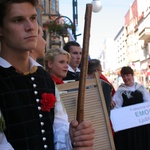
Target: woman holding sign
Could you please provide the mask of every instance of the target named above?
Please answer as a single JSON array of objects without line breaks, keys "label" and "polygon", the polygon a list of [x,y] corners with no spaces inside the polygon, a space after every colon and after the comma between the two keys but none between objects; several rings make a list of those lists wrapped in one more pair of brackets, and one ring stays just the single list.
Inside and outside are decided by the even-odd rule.
[{"label": "woman holding sign", "polygon": [[[121,84],[115,94],[113,98],[113,99],[116,103],[116,105],[114,109],[123,107],[140,103],[145,102],[149,102],[150,100],[150,95],[146,89],[141,85],[135,82],[134,81],[134,73],[131,67],[127,66],[126,66],[121,69],[121,76],[124,82],[124,84]],[[148,125],[145,125],[128,129],[121,131],[115,133],[114,138],[115,142],[116,150],[149,150],[150,148],[150,141],[149,143],[150,135],[150,125],[146,124]]]}]

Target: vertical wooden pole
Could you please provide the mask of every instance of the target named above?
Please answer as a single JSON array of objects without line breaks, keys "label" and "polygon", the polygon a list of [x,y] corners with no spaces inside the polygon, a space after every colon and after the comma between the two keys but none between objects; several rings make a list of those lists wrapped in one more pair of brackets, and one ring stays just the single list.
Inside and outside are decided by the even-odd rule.
[{"label": "vertical wooden pole", "polygon": [[89,49],[90,30],[91,26],[91,22],[92,8],[92,4],[86,4],[85,22],[84,26],[84,30],[83,45],[82,55],[81,66],[81,70],[79,82],[78,101],[77,99],[77,118],[76,118],[79,123],[83,121],[84,119],[84,107],[85,95],[86,85],[86,81],[88,65]]}]

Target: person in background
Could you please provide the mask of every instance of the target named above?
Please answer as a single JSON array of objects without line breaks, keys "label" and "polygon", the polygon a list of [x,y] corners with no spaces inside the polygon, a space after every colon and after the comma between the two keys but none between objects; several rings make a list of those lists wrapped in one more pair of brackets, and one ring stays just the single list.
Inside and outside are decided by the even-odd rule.
[{"label": "person in background", "polygon": [[46,51],[48,52],[45,53],[44,62],[44,66],[47,71],[48,71],[51,76],[53,80],[56,84],[62,84],[64,83],[62,79],[65,77],[66,77],[68,70],[68,65],[70,58],[70,54],[64,50],[62,49],[57,48],[53,48]]},{"label": "person in background", "polygon": [[[145,102],[150,102],[150,95],[143,85],[140,84],[134,81],[134,73],[132,68],[128,66],[124,66],[121,70],[121,76],[123,80],[124,84],[121,84],[114,95],[113,100],[115,101],[116,105],[114,108],[115,109],[124,107]],[[116,149],[117,150],[146,150],[150,149],[149,138],[150,140],[150,125],[148,124],[146,125],[145,125],[128,129],[122,130],[124,131],[119,131],[114,134],[114,138]]]},{"label": "person in background", "polygon": [[[98,72],[100,77],[101,81],[102,88],[105,100],[108,113],[109,118],[110,116],[110,109],[112,109],[115,105],[114,101],[112,99],[113,93],[114,95],[113,91],[114,89],[112,85],[107,79],[104,75],[100,75],[102,74],[102,67],[100,61],[101,60],[95,59],[90,59],[88,62],[88,73],[87,78],[94,78],[95,76],[95,72]],[[114,135],[114,130],[113,130],[111,121],[110,119],[110,124],[112,132],[112,135]],[[104,78],[101,78],[102,77]]]},{"label": "person in background", "polygon": [[[102,73],[100,74],[100,79],[102,79],[107,82],[108,84],[110,84],[112,88],[112,93],[111,94],[112,97],[115,94],[115,89],[112,84],[109,81]],[[113,108],[113,105],[112,105],[112,108]],[[113,103],[112,103],[113,104]]]},{"label": "person in background", "polygon": [[57,100],[59,100],[59,95],[54,83],[48,72],[44,70],[42,66],[40,65],[29,56],[29,52],[35,49],[37,45],[38,32],[37,13],[35,9],[39,1],[35,0],[2,0],[0,3],[0,39],[1,43],[0,62],[0,105],[2,114],[5,120],[6,126],[5,132],[0,132],[0,145],[2,150],[9,150],[14,148],[16,150],[45,150],[64,149],[68,150],[72,149],[72,145],[76,149],[85,149],[92,150],[95,130],[93,128],[91,122],[85,121],[79,123],[75,120],[69,124],[66,116],[65,120],[62,120],[62,118],[53,112],[59,111],[57,104]]},{"label": "person in background", "polygon": [[113,86],[107,79],[103,74],[102,76],[102,69],[101,65],[100,60],[96,59],[90,59],[88,62],[88,73],[87,78],[94,78],[95,76],[95,72],[98,72],[101,80],[102,90],[103,88],[104,97],[105,99],[108,112],[109,115],[110,113],[110,107],[113,108],[115,104],[114,103],[112,100],[112,98],[114,94],[115,90]]},{"label": "person in background", "polygon": [[80,69],[78,68],[81,62],[82,52],[82,50],[80,44],[74,41],[69,41],[71,42],[66,43],[64,47],[62,48],[65,50],[69,53],[71,57],[70,59],[68,71],[67,75],[64,79],[63,77],[63,80],[79,80]]},{"label": "person in background", "polygon": [[45,57],[44,56],[45,52],[45,48],[47,43],[43,37],[43,32],[42,27],[39,26],[38,33],[38,38],[37,45],[35,49],[30,51],[30,55],[36,62],[37,60],[37,59]]}]

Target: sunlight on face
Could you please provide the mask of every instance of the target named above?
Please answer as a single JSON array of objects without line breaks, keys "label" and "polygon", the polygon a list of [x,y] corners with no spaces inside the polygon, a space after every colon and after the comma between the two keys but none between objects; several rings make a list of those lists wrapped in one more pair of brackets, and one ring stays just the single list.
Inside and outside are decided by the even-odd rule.
[{"label": "sunlight on face", "polygon": [[[31,50],[35,48],[37,43],[38,27],[37,18],[37,14],[34,6],[33,6],[29,3],[14,3],[10,5],[10,9],[6,15],[3,23],[4,25],[1,30],[2,36],[5,38],[2,38],[2,43],[5,43],[5,49],[9,48],[9,49],[17,51],[19,53],[22,51],[27,51]],[[18,43],[19,41],[19,45]]]},{"label": "sunlight on face", "polygon": [[44,57],[46,44],[47,44],[44,38],[43,37],[43,31],[41,27],[39,27],[39,32],[37,46],[35,50],[36,56],[38,58],[43,58]]},{"label": "sunlight on face", "polygon": [[122,78],[126,86],[131,86],[129,87],[133,86],[134,82],[134,78],[132,74],[122,74]]},{"label": "sunlight on face", "polygon": [[55,56],[54,60],[51,64],[51,62],[48,63],[50,63],[49,68],[50,66],[50,74],[56,77],[61,80],[62,80],[62,78],[66,77],[68,69],[68,63],[69,59],[67,55],[63,54],[58,54],[60,55]]},{"label": "sunlight on face", "polygon": [[70,51],[71,52],[69,52],[71,57],[69,65],[73,68],[72,69],[76,70],[77,66],[78,68],[81,62],[82,54],[82,50],[80,46],[71,46]]}]

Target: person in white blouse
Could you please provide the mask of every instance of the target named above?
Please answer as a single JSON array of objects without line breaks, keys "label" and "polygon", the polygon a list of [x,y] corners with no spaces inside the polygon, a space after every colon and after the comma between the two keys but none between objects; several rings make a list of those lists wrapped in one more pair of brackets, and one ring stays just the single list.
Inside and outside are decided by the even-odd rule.
[{"label": "person in white blouse", "polygon": [[[142,85],[134,81],[134,72],[132,68],[128,66],[124,66],[121,70],[121,76],[124,82],[124,84],[121,84],[117,90],[113,98],[114,101],[116,105],[115,105],[114,109],[121,109],[122,107],[126,107],[128,106],[137,104],[145,102],[150,102],[150,95],[146,88]],[[148,124],[145,125],[131,128],[116,132],[114,135],[114,139],[116,148],[116,150],[146,150],[150,149],[149,141],[150,135],[150,125]]]},{"label": "person in white blouse", "polygon": [[136,94],[141,93],[143,98],[142,98],[144,102],[146,102],[150,101],[150,94],[146,88],[142,85],[134,81],[134,72],[132,68],[128,66],[126,66],[121,69],[121,76],[124,82],[124,84],[121,84],[117,90],[113,98],[114,102],[115,100],[116,106],[113,108],[119,108],[124,106],[125,105],[129,105],[134,104],[139,102],[137,101],[131,101],[133,102],[129,101],[132,103],[125,104],[125,100],[123,95],[127,95],[126,96],[128,99],[132,97],[133,97],[133,92],[135,93],[136,91]]},{"label": "person in white blouse", "polygon": [[[74,146],[74,149],[91,150],[94,143],[94,129],[90,121],[84,121],[79,123],[75,120],[68,125],[67,114],[65,113],[60,116],[54,117],[58,114],[56,110],[63,108],[59,102],[59,96],[55,85],[48,72],[44,70],[42,66],[32,59],[29,55],[29,51],[35,49],[37,45],[38,30],[37,15],[35,8],[37,5],[37,0],[10,0],[4,1],[4,0],[0,2],[0,39],[1,43],[0,62],[0,107],[6,123],[6,129],[0,133],[0,149],[5,150],[53,150],[61,150],[65,149],[71,150]],[[59,138],[55,139],[57,133]]]}]

